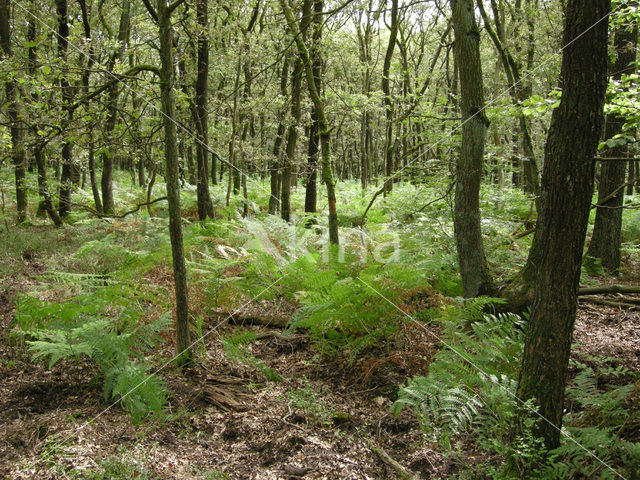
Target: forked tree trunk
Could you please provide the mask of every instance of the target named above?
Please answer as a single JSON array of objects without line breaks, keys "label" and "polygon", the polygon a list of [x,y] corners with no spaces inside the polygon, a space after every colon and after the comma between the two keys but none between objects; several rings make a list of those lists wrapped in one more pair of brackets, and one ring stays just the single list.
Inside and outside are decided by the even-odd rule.
[{"label": "forked tree trunk", "polygon": [[452,21],[455,34],[454,53],[459,70],[460,90],[460,104],[462,116],[462,138],[461,153],[457,160],[454,223],[459,266],[465,298],[492,293],[493,289],[487,267],[482,238],[479,202],[479,194],[482,171],[486,131],[489,124],[484,112],[485,107],[479,45],[479,30],[475,20],[473,0],[451,0]]},{"label": "forked tree trunk", "polygon": [[537,422],[537,433],[544,438],[546,446],[551,449],[558,446],[563,414],[566,377],[577,306],[577,297],[583,249],[593,190],[594,156],[598,144],[603,117],[603,108],[607,79],[607,14],[610,9],[610,0],[568,0],[565,13],[564,46],[561,73],[562,98],[559,106],[553,113],[545,150],[545,159],[541,185],[541,208],[531,252],[535,256],[534,301],[527,331],[517,394],[521,400],[534,399],[539,406],[539,413],[546,421]]}]

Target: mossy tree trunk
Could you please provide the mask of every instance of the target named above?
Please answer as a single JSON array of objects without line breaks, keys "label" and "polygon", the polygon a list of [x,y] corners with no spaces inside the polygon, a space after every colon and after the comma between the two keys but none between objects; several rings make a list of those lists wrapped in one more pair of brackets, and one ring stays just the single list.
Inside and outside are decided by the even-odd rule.
[{"label": "mossy tree trunk", "polygon": [[563,412],[567,369],[577,306],[577,298],[583,249],[593,189],[594,159],[603,120],[603,109],[607,78],[607,21],[604,17],[610,9],[610,0],[569,0],[566,6],[561,75],[562,101],[553,113],[545,150],[545,160],[541,185],[541,207],[531,253],[535,255],[534,302],[527,331],[517,394],[522,400],[534,398],[539,406],[539,412],[547,421],[538,422],[537,430],[548,448],[555,448],[559,443]]},{"label": "mossy tree trunk", "polygon": [[[73,142],[65,137],[62,144],[61,154],[62,168],[60,180],[60,189],[58,209],[60,216],[64,217],[71,210],[71,197],[73,182],[74,170],[78,170],[73,161]],[[57,37],[57,42],[58,56],[62,67],[67,66],[68,61],[67,57],[68,47],[69,28],[68,19],[68,7],[67,0],[55,0],[58,26]],[[65,74],[62,74],[59,81],[61,93],[63,109],[66,113],[68,125],[72,123],[73,115],[73,87]]]},{"label": "mossy tree trunk", "polygon": [[[108,90],[106,108],[107,114],[103,132],[104,140],[109,143],[108,147],[103,149],[102,157],[102,173],[101,178],[102,200],[102,206],[104,214],[112,216],[115,212],[115,205],[113,193],[113,180],[114,158],[115,150],[112,144],[111,138],[115,129],[118,115],[118,110],[119,88],[118,82],[113,82]],[[121,14],[117,37],[117,47],[110,57],[108,62],[107,69],[110,73],[113,71],[117,61],[122,59],[126,49],[127,41],[129,36],[130,20],[130,4],[129,0],[122,0],[121,7]]]},{"label": "mossy tree trunk", "polygon": [[330,140],[330,128],[325,114],[324,101],[320,92],[316,87],[316,83],[314,78],[313,63],[308,49],[300,33],[293,13],[286,0],[280,0],[280,4],[291,32],[294,37],[299,54],[302,59],[306,76],[308,90],[318,117],[318,134],[320,142],[322,177],[326,187],[329,212],[328,218],[329,234],[329,242],[334,245],[339,244],[335,183],[331,161]]},{"label": "mossy tree trunk", "polygon": [[[17,221],[20,223],[26,220],[28,203],[25,179],[26,173],[25,169],[26,163],[26,158],[24,140],[24,128],[22,124],[22,115],[18,89],[15,79],[7,79],[5,82],[5,88],[7,107],[7,115],[9,119],[12,149],[11,154],[14,166],[17,208]],[[9,0],[0,0],[0,41],[4,57],[9,60],[12,56],[10,17],[10,9]]]},{"label": "mossy tree trunk", "polygon": [[175,111],[175,95],[173,89],[175,78],[175,70],[173,54],[174,35],[171,23],[171,16],[174,9],[184,1],[179,0],[168,6],[165,0],[157,0],[155,11],[148,2],[144,2],[152,16],[158,23],[159,33],[161,67],[160,71],[161,109],[164,131],[165,165],[166,186],[168,201],[170,238],[172,253],[176,301],[176,325],[178,362],[182,365],[190,363],[192,359],[192,355],[188,313],[188,298],[186,268],[184,253],[179,182],[179,173]]},{"label": "mossy tree trunk", "polygon": [[462,116],[462,138],[461,151],[456,163],[456,181],[454,223],[458,260],[465,297],[474,297],[479,295],[492,293],[493,289],[488,271],[482,238],[479,200],[486,132],[489,124],[484,112],[485,106],[479,44],[480,39],[478,27],[475,20],[474,0],[451,0],[452,21],[455,34],[454,53],[459,70],[460,90],[460,105]]},{"label": "mossy tree trunk", "polygon": [[199,27],[197,45],[197,74],[195,86],[195,113],[194,117],[197,138],[196,147],[197,177],[197,198],[199,219],[203,221],[206,217],[213,218],[214,214],[212,201],[209,190],[208,121],[208,86],[209,64],[208,15],[208,0],[198,0],[196,7],[197,22]]}]

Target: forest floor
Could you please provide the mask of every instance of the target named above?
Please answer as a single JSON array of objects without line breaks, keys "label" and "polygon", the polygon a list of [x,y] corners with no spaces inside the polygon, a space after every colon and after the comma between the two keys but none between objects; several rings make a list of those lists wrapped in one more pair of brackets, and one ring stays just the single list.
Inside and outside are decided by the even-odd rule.
[{"label": "forest floor", "polygon": [[[344,360],[327,360],[312,347],[304,334],[285,335],[279,327],[246,325],[257,334],[249,352],[281,377],[283,381],[267,381],[256,369],[244,363],[229,361],[220,340],[235,328],[223,314],[210,316],[203,327],[204,340],[198,347],[198,366],[181,375],[171,364],[161,371],[170,393],[165,414],[134,425],[129,415],[119,407],[107,408],[95,365],[89,360],[64,360],[50,368],[43,362],[34,362],[22,343],[13,336],[15,296],[45,282],[48,253],[26,249],[7,253],[0,261],[0,478],[23,479],[107,478],[288,479],[400,479],[384,452],[419,478],[456,478],[461,467],[495,460],[466,450],[453,457],[440,454],[437,444],[426,441],[414,414],[407,408],[396,417],[389,411],[398,389],[409,377],[427,373],[429,358],[442,346],[434,339],[438,332],[408,327],[397,344],[369,351],[351,364]],[[619,357],[627,368],[640,373],[640,312],[584,303],[579,309],[573,356],[584,361],[597,356]],[[285,316],[293,313],[294,305],[257,302],[248,318],[260,318],[260,312]],[[154,352],[154,365],[160,369],[172,356],[174,347],[169,339],[159,352]],[[151,279],[170,296],[170,271],[159,268]],[[71,228],[64,242],[57,244],[56,253],[79,246]],[[25,227],[30,235],[38,235],[36,227]]]}]

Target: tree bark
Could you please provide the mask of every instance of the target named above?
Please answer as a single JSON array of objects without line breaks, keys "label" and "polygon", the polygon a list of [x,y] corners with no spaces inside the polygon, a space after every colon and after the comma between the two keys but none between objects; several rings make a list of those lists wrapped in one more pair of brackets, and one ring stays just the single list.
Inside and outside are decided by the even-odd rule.
[{"label": "tree bark", "polygon": [[[494,32],[484,8],[483,0],[478,0],[477,3],[487,31],[499,55],[507,79],[508,91],[516,108],[530,95],[530,88],[522,82],[520,71],[520,65],[505,46],[504,29],[499,16],[499,10],[494,0],[490,1],[493,7],[496,28]],[[539,193],[539,173],[535,156],[533,144],[527,119],[522,112],[518,110],[518,118],[523,157],[523,170],[522,175],[524,191],[537,197]],[[533,55],[532,48],[532,40],[530,40],[528,55]],[[530,15],[527,11],[526,15]]]},{"label": "tree bark", "polygon": [[214,214],[209,188],[208,143],[208,85],[209,63],[208,16],[208,0],[197,0],[196,12],[199,30],[197,44],[197,75],[195,87],[195,122],[197,138],[196,146],[197,178],[197,198],[199,219],[213,218]]},{"label": "tree bark", "polygon": [[316,87],[314,76],[312,60],[307,47],[301,36],[293,14],[286,0],[279,0],[282,9],[289,27],[294,37],[299,53],[302,58],[306,77],[309,94],[317,112],[321,154],[322,176],[324,182],[327,190],[327,197],[329,212],[328,218],[329,236],[329,242],[334,245],[339,245],[337,213],[335,189],[335,183],[331,161],[330,140],[330,131],[324,108],[324,101],[320,92]]},{"label": "tree bark", "polygon": [[473,0],[451,0],[452,21],[455,34],[454,53],[459,70],[460,90],[460,104],[462,116],[462,138],[461,153],[457,160],[454,223],[459,266],[465,298],[491,293],[493,289],[487,267],[482,238],[479,202],[479,192],[482,173],[486,130],[490,124],[484,113],[484,97],[479,45],[479,30],[475,21]]},{"label": "tree bark", "polygon": [[[37,138],[34,141],[33,155],[36,163],[39,193],[43,200],[46,211],[52,221],[57,228],[61,228],[63,223],[54,205],[49,189],[46,168],[46,163],[42,145]],[[36,48],[37,38],[37,28],[35,18],[30,16],[28,20],[28,28],[27,37],[30,43],[28,50],[28,70],[30,75],[35,75],[37,67],[37,52]],[[39,97],[37,93],[32,93],[31,96],[32,101],[37,103]],[[32,12],[36,12],[36,0],[31,0],[31,6]],[[38,124],[31,126],[35,137],[37,137]]]},{"label": "tree bark", "polygon": [[[18,89],[15,79],[5,81],[5,87],[7,106],[7,113],[9,118],[12,147],[11,154],[14,166],[17,208],[17,222],[21,223],[26,220],[28,203],[27,199],[26,180],[26,158],[24,142],[24,130],[23,121]],[[10,10],[9,0],[0,0],[0,41],[5,59],[11,59],[12,55],[11,41]]]},{"label": "tree bark", "polygon": [[[70,211],[71,205],[71,197],[74,167],[72,153],[73,143],[69,140],[64,138],[61,151],[62,169],[60,180],[60,189],[58,209],[60,217],[64,217]],[[63,67],[67,66],[67,55],[69,30],[68,19],[67,0],[56,0],[56,10],[58,25],[57,40],[58,38],[58,56]],[[73,118],[73,89],[70,82],[64,74],[60,79],[60,84],[63,108],[66,113],[69,125]]]},{"label": "tree bark", "polygon": [[[620,266],[620,255],[622,216],[622,208],[624,197],[624,189],[619,188],[625,181],[626,163],[620,161],[602,162],[598,192],[598,202],[593,233],[587,255],[600,259],[603,267],[610,272],[616,272]],[[625,25],[617,27],[614,39],[616,58],[611,67],[612,78],[617,81],[621,80],[623,74],[632,74],[635,70],[636,49],[638,33],[637,27],[629,28]],[[622,132],[622,128],[626,119],[616,114],[610,114],[607,118],[605,128],[605,138],[609,139]],[[628,154],[628,149],[626,145],[608,150],[607,155],[614,157],[621,157]]]},{"label": "tree bark", "polygon": [[[113,172],[114,164],[113,159],[114,151],[111,138],[116,125],[119,93],[119,87],[118,82],[114,82],[108,89],[107,104],[107,116],[104,127],[104,140],[108,143],[107,148],[103,148],[102,161],[102,173],[101,180],[103,213],[107,215],[113,215],[115,211],[115,205],[113,193]],[[107,68],[109,72],[112,72],[117,61],[123,58],[129,34],[130,22],[130,4],[129,0],[122,0],[121,9],[121,13],[117,38],[118,47],[114,53],[110,57]]]},{"label": "tree bark", "polygon": [[286,115],[286,105],[289,63],[288,59],[285,55],[283,62],[280,78],[280,94],[283,100],[283,104],[278,114],[279,120],[276,137],[273,148],[273,157],[270,164],[270,193],[268,209],[270,214],[277,214],[280,204],[281,173],[280,169],[282,153],[282,146],[286,129],[284,122],[284,118]]},{"label": "tree bark", "polygon": [[[305,190],[305,213],[316,213],[317,209],[317,167],[320,148],[318,134],[318,116],[315,105],[312,105],[311,114],[311,124],[309,128],[309,132],[307,162],[307,172]],[[323,22],[322,14],[323,8],[323,0],[313,0],[314,11],[313,16],[313,29],[311,54],[312,58],[312,69],[317,91],[322,93],[322,75],[323,65],[321,53],[321,45]]]},{"label": "tree bark", "polygon": [[607,66],[607,18],[603,19],[610,9],[610,0],[568,0],[565,13],[564,44],[561,79],[563,93],[560,105],[553,113],[545,151],[545,159],[541,187],[541,208],[531,253],[535,259],[534,302],[527,332],[517,394],[521,400],[536,399],[541,416],[548,420],[538,422],[536,433],[543,437],[547,447],[552,449],[558,446],[562,421],[567,370],[577,305],[577,295],[583,249],[593,189],[594,158],[602,125]]},{"label": "tree bark", "polygon": [[389,178],[393,175],[394,166],[393,157],[394,159],[393,126],[393,117],[394,111],[390,88],[390,68],[397,37],[398,29],[398,16],[399,4],[398,0],[392,0],[390,34],[384,59],[381,86],[384,98],[385,116],[385,135],[384,158],[386,180],[385,181],[385,194],[392,191],[393,179]]},{"label": "tree bark", "polygon": [[176,298],[176,314],[177,352],[180,364],[184,365],[191,362],[192,355],[188,313],[188,297],[186,268],[184,252],[179,183],[179,175],[175,113],[175,99],[173,89],[174,82],[173,31],[171,24],[171,16],[172,10],[165,0],[158,0],[156,10],[159,32],[161,67],[161,76],[160,80],[162,116],[163,116],[166,178],[166,186],[169,210],[169,224]]}]

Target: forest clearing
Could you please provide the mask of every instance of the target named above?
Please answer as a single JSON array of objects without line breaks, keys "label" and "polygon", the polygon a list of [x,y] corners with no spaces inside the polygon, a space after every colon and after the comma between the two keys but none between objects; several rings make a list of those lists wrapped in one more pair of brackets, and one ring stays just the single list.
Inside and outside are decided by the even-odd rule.
[{"label": "forest clearing", "polygon": [[387,1],[259,0],[226,4],[205,0],[0,0],[0,102],[0,479],[640,479],[640,162],[636,138],[640,115],[637,66],[638,6],[634,0],[469,0]]}]

